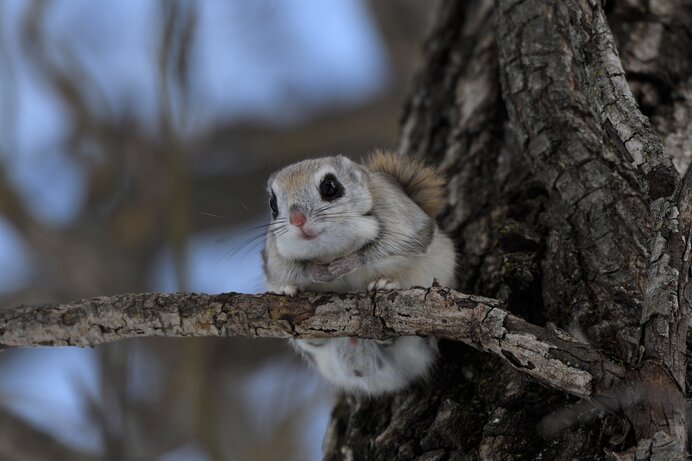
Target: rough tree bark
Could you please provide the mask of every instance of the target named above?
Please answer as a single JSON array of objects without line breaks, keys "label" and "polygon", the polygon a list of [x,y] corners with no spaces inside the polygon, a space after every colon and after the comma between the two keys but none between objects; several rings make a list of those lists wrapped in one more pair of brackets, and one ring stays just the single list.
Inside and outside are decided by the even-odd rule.
[{"label": "rough tree bark", "polygon": [[448,1],[442,1],[424,51],[426,60],[402,119],[401,151],[435,163],[449,176],[448,205],[439,218],[444,228],[456,238],[461,262],[458,272],[461,291],[502,299],[511,311],[537,324],[552,322],[593,345],[631,370],[625,385],[613,388],[608,402],[575,405],[565,394],[546,392],[496,359],[455,344],[444,344],[442,365],[430,382],[391,398],[373,401],[343,396],[336,407],[325,444],[328,459],[455,459],[676,459],[685,456],[685,340],[687,328],[689,240],[679,227],[678,216],[690,217],[689,207],[675,194],[680,178],[670,158],[682,172],[689,163],[692,134],[690,1],[616,1],[603,4],[599,1]]},{"label": "rough tree bark", "polygon": [[689,309],[692,298],[692,170],[680,179],[692,156],[692,6],[689,0],[619,0],[603,4],[597,0],[442,0],[425,49],[426,60],[404,112],[400,150],[438,165],[449,177],[447,205],[438,219],[459,245],[459,288],[468,295],[442,288],[416,289],[370,295],[306,294],[294,299],[273,296],[145,294],[93,299],[61,306],[25,306],[0,312],[0,346],[73,344],[87,345],[135,336],[242,335],[284,337],[358,336],[379,338],[394,334],[434,335],[443,338],[440,362],[431,379],[397,395],[376,399],[345,395],[337,402],[325,440],[326,460],[467,460],[554,459],[678,460],[688,456],[688,395],[692,374],[687,358]]}]

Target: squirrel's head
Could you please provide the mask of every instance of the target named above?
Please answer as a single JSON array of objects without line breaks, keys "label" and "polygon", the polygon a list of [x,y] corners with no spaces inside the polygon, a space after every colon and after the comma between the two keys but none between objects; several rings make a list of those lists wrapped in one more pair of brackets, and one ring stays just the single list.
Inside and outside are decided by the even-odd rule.
[{"label": "squirrel's head", "polygon": [[373,201],[368,184],[368,169],[342,156],[334,156],[302,161],[288,166],[273,174],[268,180],[269,203],[271,218],[269,233],[275,238],[279,253],[285,258],[300,260],[321,260],[325,261],[351,253],[376,237],[378,232],[377,219],[372,215]]}]

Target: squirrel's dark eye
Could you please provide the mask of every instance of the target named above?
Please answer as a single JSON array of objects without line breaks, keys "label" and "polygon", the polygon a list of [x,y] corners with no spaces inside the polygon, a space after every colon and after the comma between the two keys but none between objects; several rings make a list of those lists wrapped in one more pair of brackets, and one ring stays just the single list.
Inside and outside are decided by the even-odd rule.
[{"label": "squirrel's dark eye", "polygon": [[277,203],[277,199],[275,194],[272,190],[269,204],[270,208],[271,208],[273,220],[277,218],[279,212]]},{"label": "squirrel's dark eye", "polygon": [[332,201],[343,196],[344,194],[344,189],[333,174],[327,174],[322,180],[319,187],[319,191],[322,199],[328,201]]}]

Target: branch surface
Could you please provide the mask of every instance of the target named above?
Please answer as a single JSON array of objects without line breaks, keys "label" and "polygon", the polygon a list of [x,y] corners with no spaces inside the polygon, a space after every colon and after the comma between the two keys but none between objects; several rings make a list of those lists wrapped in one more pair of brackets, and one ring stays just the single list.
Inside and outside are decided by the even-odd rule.
[{"label": "branch surface", "polygon": [[236,336],[286,338],[317,338],[355,336],[380,339],[405,335],[430,336],[463,342],[479,350],[495,354],[517,368],[549,386],[583,398],[604,392],[624,376],[623,368],[609,361],[588,345],[579,342],[561,330],[533,325],[505,311],[498,300],[463,294],[449,289],[433,287],[369,294],[342,294],[306,293],[293,298],[270,294],[252,295],[232,293],[214,295],[181,293],[173,294],[145,293],[93,298],[66,304],[32,305],[0,310],[0,346],[90,346],[135,337]]}]

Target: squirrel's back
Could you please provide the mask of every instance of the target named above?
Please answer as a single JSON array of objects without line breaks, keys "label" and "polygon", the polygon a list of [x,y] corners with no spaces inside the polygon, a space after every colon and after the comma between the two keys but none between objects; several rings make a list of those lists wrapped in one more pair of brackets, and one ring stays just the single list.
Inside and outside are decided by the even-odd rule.
[{"label": "squirrel's back", "polygon": [[444,195],[445,179],[431,167],[410,157],[392,152],[377,150],[366,160],[366,166],[370,171],[379,172],[392,176],[402,187],[405,193],[430,217],[435,218],[445,202]]}]

